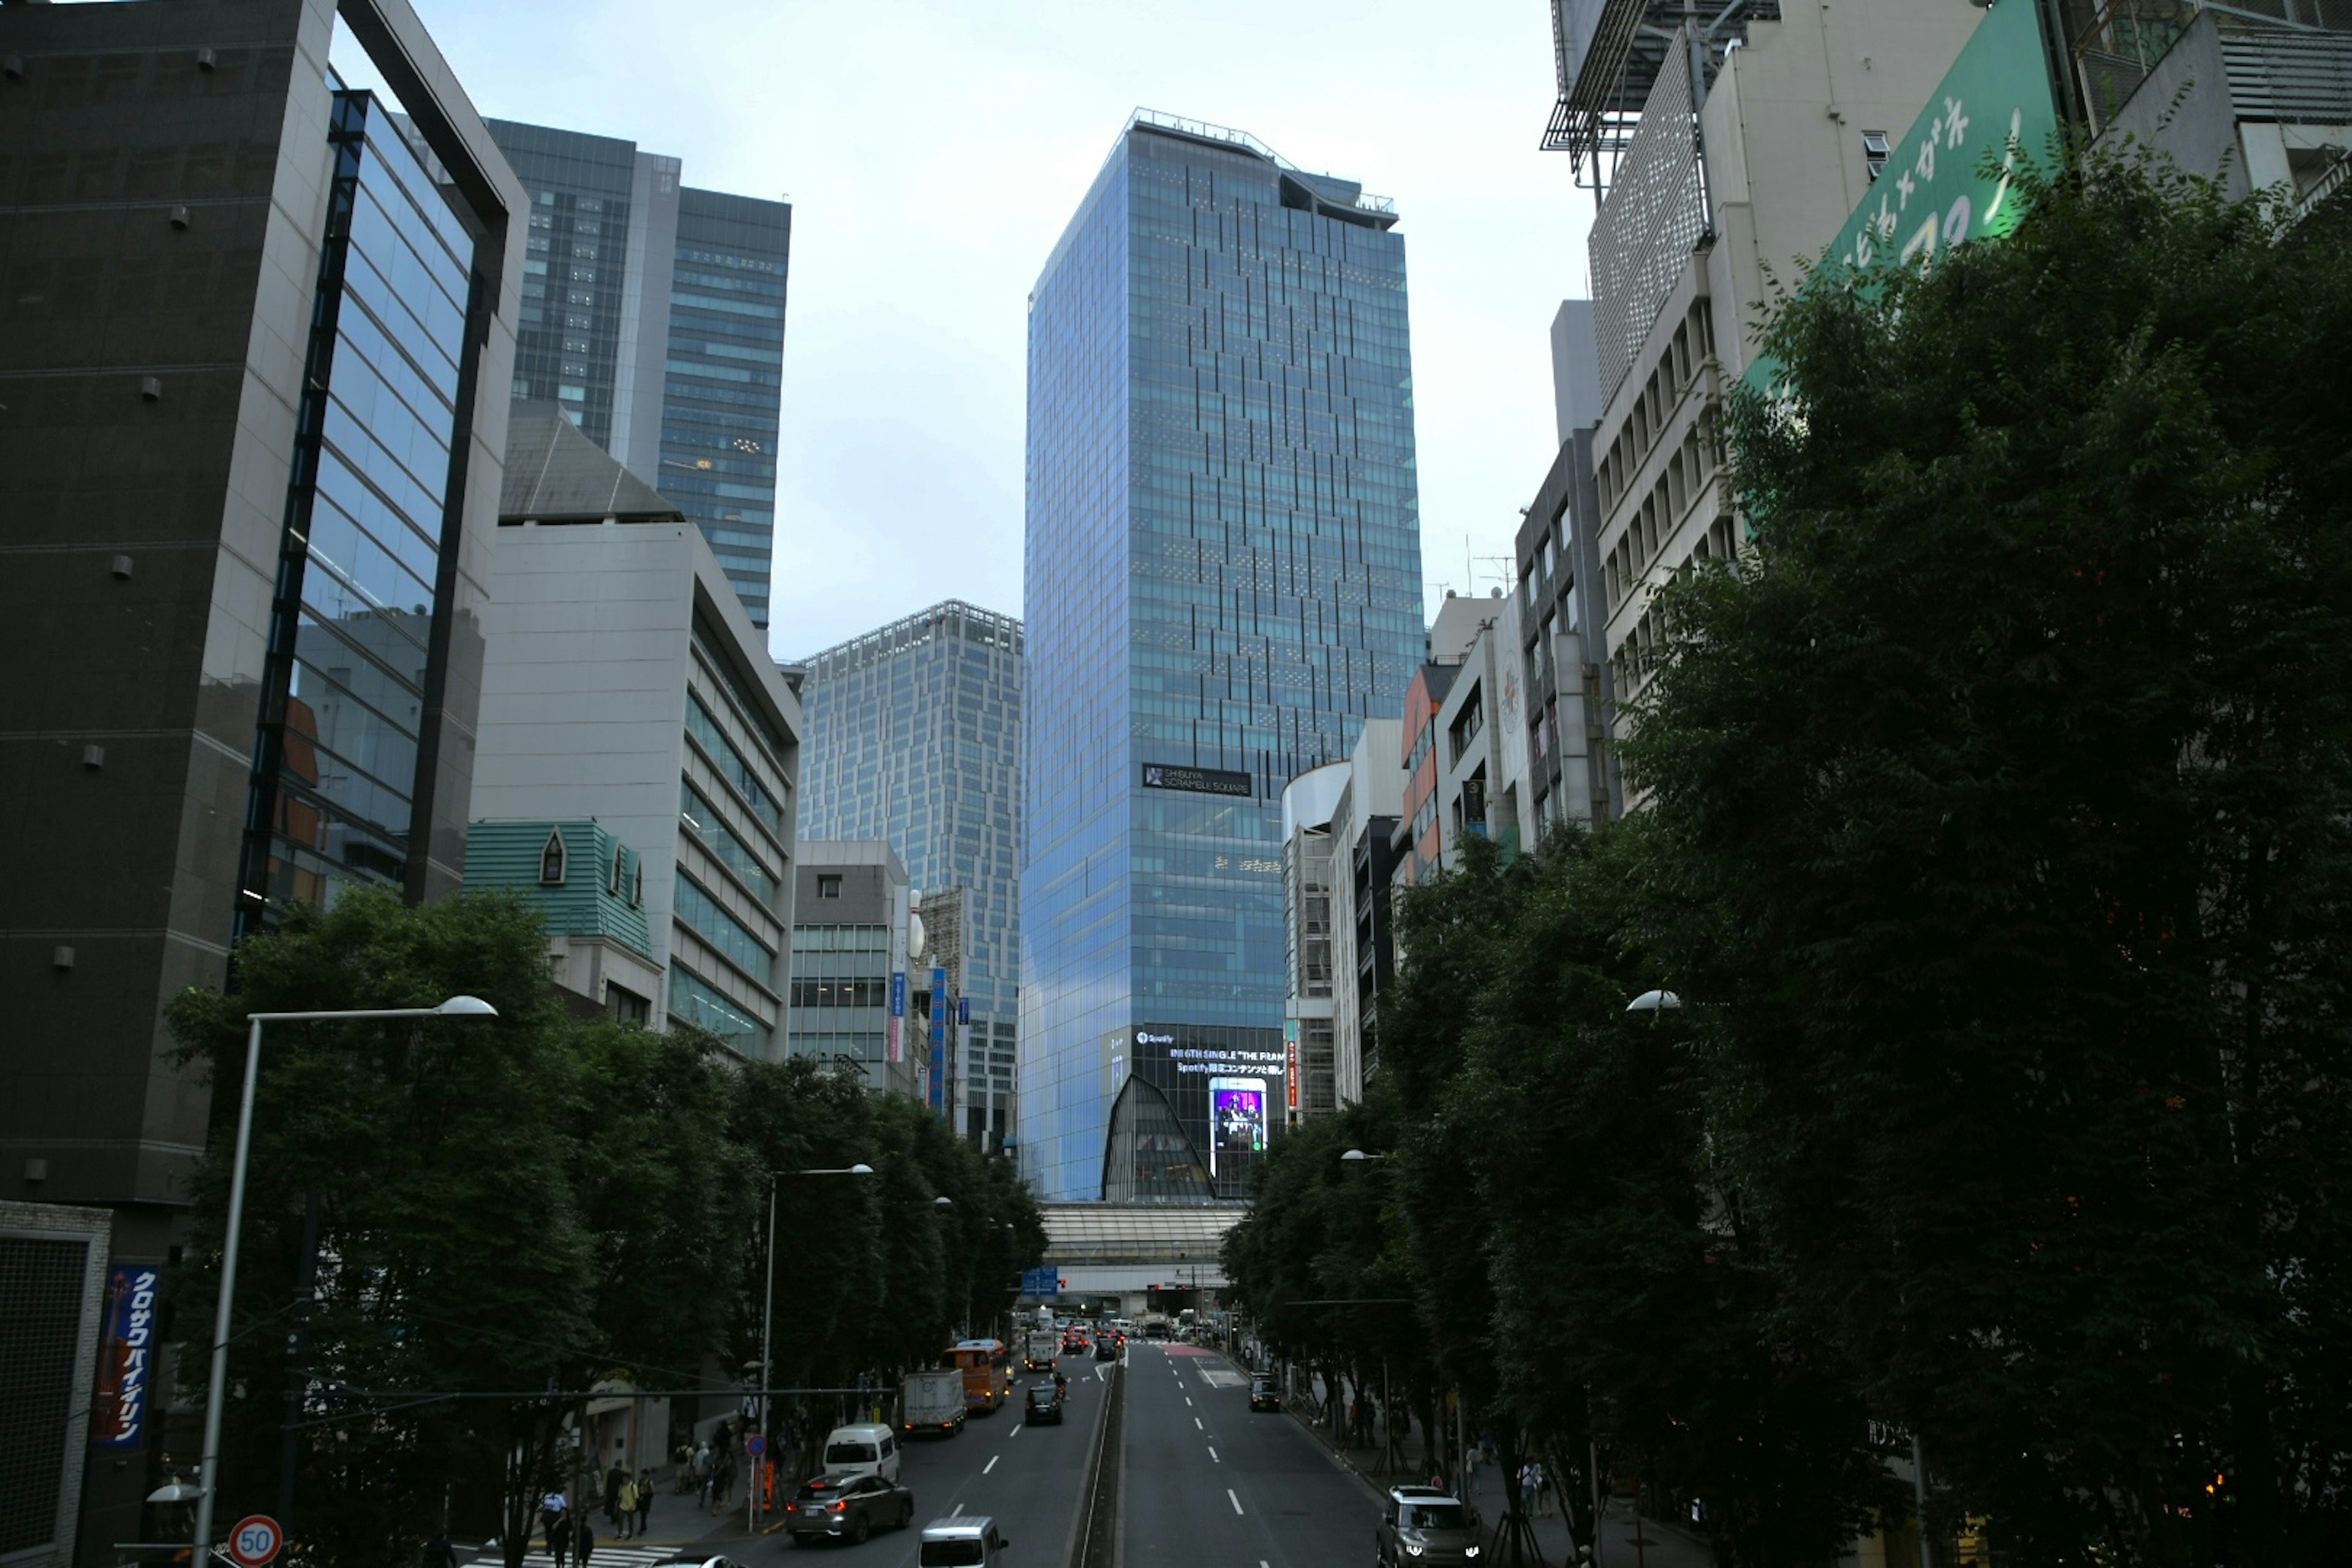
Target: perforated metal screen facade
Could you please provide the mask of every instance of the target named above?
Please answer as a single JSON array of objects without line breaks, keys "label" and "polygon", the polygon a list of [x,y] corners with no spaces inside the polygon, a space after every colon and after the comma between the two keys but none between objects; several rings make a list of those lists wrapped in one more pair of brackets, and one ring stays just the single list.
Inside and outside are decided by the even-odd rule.
[{"label": "perforated metal screen facade", "polygon": [[1603,399],[1612,397],[1706,226],[1706,202],[1694,113],[1689,50],[1681,34],[1659,71],[1634,135],[1592,228],[1590,240],[1597,347]]},{"label": "perforated metal screen facade", "polygon": [[74,1419],[87,1379],[78,1379],[89,1345],[90,1239],[86,1234],[43,1237],[0,1233],[0,1561],[52,1545],[60,1539],[61,1491],[68,1461],[78,1460],[88,1430]]}]

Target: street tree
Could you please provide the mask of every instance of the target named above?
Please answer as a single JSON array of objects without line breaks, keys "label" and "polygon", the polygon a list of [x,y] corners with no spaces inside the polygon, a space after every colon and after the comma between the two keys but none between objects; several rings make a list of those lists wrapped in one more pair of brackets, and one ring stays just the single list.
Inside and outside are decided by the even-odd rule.
[{"label": "street tree", "polygon": [[1941,1532],[1975,1520],[2019,1563],[2319,1563],[2352,1531],[2352,1303],[2345,1199],[2352,1185],[2352,225],[2341,202],[2306,220],[2126,154],[2019,184],[2028,211],[2015,234],[1859,289],[1813,288],[1784,304],[1764,342],[1786,374],[1785,396],[1737,395],[1729,425],[1735,477],[1755,531],[1738,565],[1696,569],[1657,599],[1667,640],[1636,689],[1628,775],[1654,812],[1664,878],[1710,919],[1672,958],[1685,995],[1706,1003],[1711,1130],[1744,1215],[1766,1238],[1791,1324],[1853,1365],[1871,1407],[1922,1440]]}]

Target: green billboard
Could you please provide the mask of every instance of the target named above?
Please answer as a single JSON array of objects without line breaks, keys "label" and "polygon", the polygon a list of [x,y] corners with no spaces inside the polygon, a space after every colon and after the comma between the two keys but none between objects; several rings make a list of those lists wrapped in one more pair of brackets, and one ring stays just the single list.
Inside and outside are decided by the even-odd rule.
[{"label": "green billboard", "polygon": [[[1802,287],[1810,289],[1890,262],[1924,267],[1941,250],[1962,242],[2000,237],[2012,230],[2022,213],[2011,185],[2018,163],[2047,145],[2058,124],[2036,0],[1995,0],[1907,132],[1897,142],[1863,203],[1849,216]],[[1742,378],[1751,385],[1769,386],[1776,369],[1759,355]]]}]

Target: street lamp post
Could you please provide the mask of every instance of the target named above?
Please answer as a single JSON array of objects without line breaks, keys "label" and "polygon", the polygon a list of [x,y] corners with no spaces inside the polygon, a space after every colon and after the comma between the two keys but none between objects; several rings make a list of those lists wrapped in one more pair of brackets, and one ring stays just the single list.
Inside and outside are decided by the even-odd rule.
[{"label": "street lamp post", "polygon": [[248,1015],[248,1041],[233,1161],[232,1175],[210,1364],[194,1537],[194,1568],[209,1568],[226,1385],[226,1362],[230,1331],[259,1057],[265,1023],[403,1019],[434,1017],[484,1018],[499,1016],[490,1004],[470,995],[456,995],[433,1007],[410,1008],[257,1012]]},{"label": "street lamp post", "polygon": [[[768,1426],[773,1291],[773,1255],[779,1182],[783,1175],[811,1176],[828,1175],[868,1176],[874,1173],[873,1167],[860,1162],[847,1167],[769,1173],[771,1191],[768,1217],[761,1356],[759,1364],[761,1388],[757,1409],[757,1431],[764,1438]],[[747,1527],[756,1533],[762,1499],[756,1465],[747,1484]]]}]

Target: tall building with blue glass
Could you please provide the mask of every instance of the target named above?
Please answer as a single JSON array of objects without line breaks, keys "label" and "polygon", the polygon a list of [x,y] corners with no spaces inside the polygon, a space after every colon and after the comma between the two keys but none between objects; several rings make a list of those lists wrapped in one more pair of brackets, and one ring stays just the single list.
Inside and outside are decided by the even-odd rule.
[{"label": "tall building with blue glass", "polygon": [[1021,773],[1024,671],[1024,630],[1021,621],[958,601],[947,601],[821,652],[794,668],[804,717],[798,833],[804,839],[880,839],[898,851],[909,883],[925,896],[925,922],[939,929],[935,912],[961,889],[955,942],[957,993],[969,1006],[969,1033],[961,1039],[942,1098],[958,1131],[993,1152],[1014,1136],[1018,977]]},{"label": "tall building with blue glass", "polygon": [[1298,772],[1347,756],[1367,716],[1394,711],[1422,656],[1423,622],[1404,248],[1393,206],[1348,180],[1300,172],[1248,134],[1143,111],[1130,121],[1045,265],[1030,300],[1025,586],[1028,662],[1019,1088],[1023,1169],[1045,1199],[1183,1200],[1239,1196],[1286,1099],[1280,792]]},{"label": "tall building with blue glass", "polygon": [[679,159],[644,152],[630,141],[496,120],[488,127],[531,196],[513,388],[516,401],[553,400],[588,437],[635,472],[647,476],[702,531],[756,627],[769,624],[791,207],[789,204],[683,186]]}]

